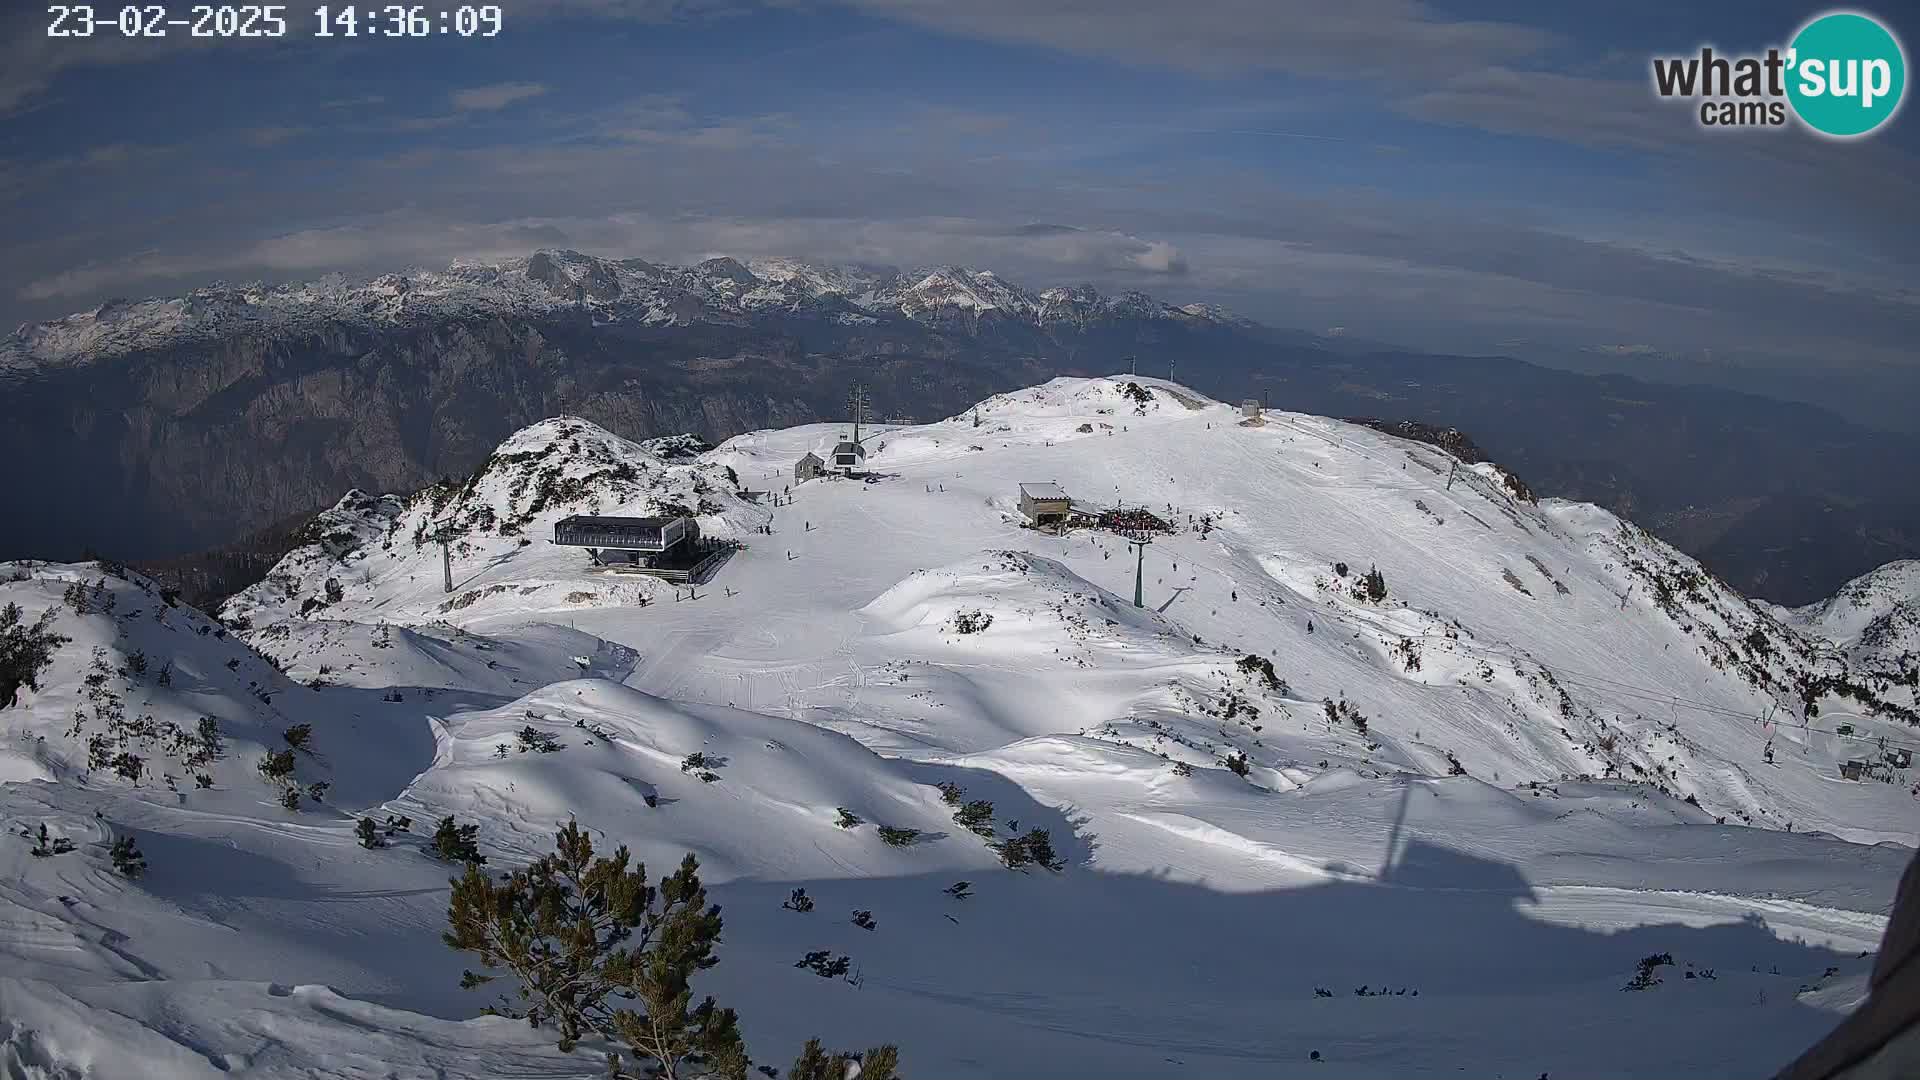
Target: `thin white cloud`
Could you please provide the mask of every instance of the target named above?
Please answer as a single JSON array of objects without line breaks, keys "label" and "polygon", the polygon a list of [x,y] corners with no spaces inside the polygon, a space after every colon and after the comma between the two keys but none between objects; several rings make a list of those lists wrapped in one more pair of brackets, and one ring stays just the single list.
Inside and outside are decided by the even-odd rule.
[{"label": "thin white cloud", "polygon": [[957,34],[1214,74],[1224,70],[1276,70],[1303,74],[1396,79],[1481,65],[1538,53],[1556,40],[1549,32],[1516,23],[1449,19],[1420,0],[1186,0],[1176,5],[1153,0],[843,0],[873,14]]},{"label": "thin white cloud", "polygon": [[265,148],[276,146],[309,133],[311,129],[304,126],[267,126],[247,130],[242,136],[253,145]]},{"label": "thin white cloud", "polygon": [[1188,272],[1187,261],[1177,248],[1171,244],[1161,241],[1155,241],[1148,244],[1147,249],[1131,257],[1132,264],[1154,274],[1180,275]]},{"label": "thin white cloud", "polygon": [[[155,175],[156,197],[172,184],[186,210],[164,222],[102,217],[17,246],[0,270],[0,295],[17,300],[0,324],[91,306],[116,291],[180,292],[216,277],[306,277],[518,254],[547,245],[679,264],[709,252],[847,262],[974,264],[1032,286],[1090,280],[1104,288],[1141,288],[1173,300],[1215,300],[1286,326],[1346,325],[1355,337],[1442,343],[1448,327],[1486,343],[1519,328],[1569,344],[1644,342],[1673,353],[1707,343],[1720,351],[1764,348],[1856,363],[1909,351],[1915,297],[1897,292],[1910,258],[1875,264],[1841,251],[1824,264],[1861,274],[1840,284],[1806,268],[1762,265],[1773,232],[1754,232],[1754,250],[1706,260],[1728,219],[1698,220],[1681,205],[1635,218],[1636,234],[1606,237],[1539,208],[1439,205],[1376,194],[1303,195],[1287,178],[1190,164],[1111,173],[1048,158],[984,168],[950,138],[882,120],[846,138],[819,139],[819,128],[782,129],[779,119],[704,114],[692,99],[650,98],[572,119],[573,137],[543,143],[536,154],[519,141],[481,148],[412,146],[380,158],[342,160],[338,183],[289,201],[272,194],[297,165],[265,154],[231,202],[194,204],[183,176]],[[1017,151],[1048,136],[1025,118],[994,137]],[[34,180],[0,167],[0,190]],[[1666,238],[1659,248],[1633,242],[1638,235]]]},{"label": "thin white cloud", "polygon": [[500,110],[517,102],[544,95],[548,89],[544,84],[529,82],[507,82],[470,88],[454,92],[450,96],[450,102],[455,109],[463,111],[483,111]]}]

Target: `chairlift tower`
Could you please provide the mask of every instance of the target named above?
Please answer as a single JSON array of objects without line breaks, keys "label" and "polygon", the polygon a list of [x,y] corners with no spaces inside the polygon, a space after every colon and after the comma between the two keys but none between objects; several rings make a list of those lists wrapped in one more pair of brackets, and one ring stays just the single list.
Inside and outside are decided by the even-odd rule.
[{"label": "chairlift tower", "polygon": [[451,527],[443,524],[433,534],[431,539],[440,545],[443,558],[443,580],[444,592],[451,594],[454,590],[451,573],[450,543],[453,538],[453,532]]},{"label": "chairlift tower", "polygon": [[1144,549],[1152,542],[1150,534],[1143,530],[1137,530],[1123,535],[1127,543],[1136,549],[1136,584],[1134,602],[1137,608],[1144,607],[1143,598],[1143,583]]},{"label": "chairlift tower", "polygon": [[864,383],[855,383],[850,390],[848,396],[848,411],[853,423],[853,443],[860,443],[860,427],[870,406],[870,400]]}]

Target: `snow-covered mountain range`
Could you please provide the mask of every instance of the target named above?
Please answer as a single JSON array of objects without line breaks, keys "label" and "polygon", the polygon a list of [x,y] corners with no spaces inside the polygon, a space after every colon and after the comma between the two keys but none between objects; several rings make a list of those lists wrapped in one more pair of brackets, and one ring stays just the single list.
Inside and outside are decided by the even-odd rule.
[{"label": "snow-covered mountain range", "polygon": [[[470,476],[411,493],[346,493],[264,580],[206,619],[140,577],[82,564],[0,566],[0,595],[70,639],[0,723],[0,811],[12,833],[45,825],[73,851],[34,857],[29,836],[0,847],[0,1060],[27,1077],[596,1076],[592,1053],[561,1054],[550,1031],[475,1015],[484,1000],[457,987],[468,957],[442,946],[449,867],[426,854],[422,833],[446,815],[471,824],[492,869],[511,869],[542,853],[568,818],[660,869],[692,850],[727,923],[718,965],[697,986],[737,1009],[754,1057],[782,1067],[809,1034],[840,1048],[899,1043],[907,1076],[1757,1076],[1786,1062],[1859,1001],[1896,880],[1920,834],[1920,777],[1895,759],[1920,741],[1913,567],[1889,565],[1824,604],[1791,611],[1752,603],[1646,532],[1590,504],[1537,500],[1501,468],[1365,427],[1279,410],[1253,418],[1180,385],[1121,376],[1055,380],[930,424],[878,427],[867,435],[869,479],[793,481],[794,462],[845,437],[840,424],[754,431],[710,448],[693,439],[630,441],[573,416],[516,432]],[[549,543],[561,516],[692,514],[705,536],[739,543],[704,586],[594,571],[581,551]],[[1137,607],[1134,551],[1113,531],[1023,528],[1017,485],[1053,481],[1089,507],[1147,509],[1171,525],[1145,548]],[[1063,868],[1007,870],[986,841],[1048,829]],[[114,874],[110,843],[131,836],[151,865],[137,881]],[[412,821],[376,849],[353,842],[359,819]],[[304,723],[289,778],[263,771]],[[824,980],[805,960],[823,948],[852,966]],[[956,809],[989,801],[984,838]],[[819,910],[782,906],[799,887]]]},{"label": "snow-covered mountain range", "polygon": [[335,325],[401,325],[450,318],[547,315],[574,311],[599,323],[626,323],[646,327],[737,322],[766,311],[804,312],[849,325],[899,317],[931,323],[1006,320],[1034,325],[1075,324],[1110,316],[1252,325],[1214,305],[1173,306],[1135,291],[1109,297],[1087,284],[1032,292],[989,271],[942,265],[903,273],[896,269],[818,266],[787,260],[711,259],[686,268],[639,260],[606,260],[560,249],[497,263],[457,263],[445,270],[418,269],[356,281],[335,274],[319,280],[281,285],[213,285],[176,298],[109,302],[93,310],[21,327],[0,342],[0,371],[89,362],[195,340]]}]

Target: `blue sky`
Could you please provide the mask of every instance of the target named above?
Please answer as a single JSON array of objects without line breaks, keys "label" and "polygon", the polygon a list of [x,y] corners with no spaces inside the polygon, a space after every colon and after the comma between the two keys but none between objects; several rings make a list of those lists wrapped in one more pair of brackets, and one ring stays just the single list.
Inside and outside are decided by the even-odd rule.
[{"label": "blue sky", "polygon": [[1869,379],[1914,375],[1920,253],[1920,123],[1909,108],[1874,137],[1841,145],[1797,129],[1706,133],[1685,104],[1654,100],[1646,78],[1649,55],[1778,45],[1819,8],[1792,4],[1294,2],[1290,0],[773,0],[505,0],[505,32],[495,39],[317,40],[304,4],[280,43],[46,38],[47,13],[30,4],[0,24],[0,326],[205,283],[382,271],[554,246],[678,263],[714,254],[987,266],[1033,285],[1080,281],[1226,304],[1273,323],[1415,345],[1625,367],[1682,363]]}]

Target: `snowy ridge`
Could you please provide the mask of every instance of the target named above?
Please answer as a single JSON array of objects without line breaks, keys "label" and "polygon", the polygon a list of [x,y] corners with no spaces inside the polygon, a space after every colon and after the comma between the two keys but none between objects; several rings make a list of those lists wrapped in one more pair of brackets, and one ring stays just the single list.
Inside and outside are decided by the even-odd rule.
[{"label": "snowy ridge", "polygon": [[[265,580],[233,598],[223,610],[230,621],[256,628],[252,641],[270,652],[292,619],[339,619],[336,607],[394,625],[434,622],[458,611],[469,617],[504,608],[517,612],[534,605],[568,609],[586,604],[626,605],[651,601],[659,583],[647,578],[603,579],[584,584],[575,572],[546,577],[530,568],[550,555],[553,523],[571,514],[694,514],[705,536],[742,536],[767,515],[741,497],[730,469],[701,459],[706,444],[685,435],[634,443],[579,418],[560,417],[530,426],[511,436],[463,483],[437,486],[408,497],[351,492],[307,526],[307,542],[282,559]],[[511,590],[497,582],[444,595],[439,543],[444,536],[463,567],[479,561],[529,570],[515,575]]]},{"label": "snowy ridge", "polygon": [[119,300],[57,320],[24,325],[0,342],[0,372],[87,362],[184,341],[207,340],[240,331],[309,331],[331,324],[371,327],[475,316],[525,316],[582,310],[595,320],[653,326],[738,322],[762,310],[783,310],[846,322],[898,318],[934,323],[951,317],[976,325],[985,317],[1036,323],[1087,320],[1104,315],[1253,325],[1204,305],[1175,307],[1135,292],[1108,298],[1088,285],[1036,293],[1005,281],[990,271],[937,267],[905,273],[887,269],[817,266],[785,260],[711,259],[691,267],[666,266],[637,259],[609,260],[558,249],[499,263],[457,262],[444,270],[417,269],[360,280],[336,275],[281,286],[216,284],[173,299]]},{"label": "snowy ridge", "polygon": [[1780,611],[1783,619],[1863,660],[1877,657],[1890,665],[1904,659],[1911,665],[1920,651],[1920,560],[1902,560],[1887,564],[1846,584],[1834,597],[1802,608]]},{"label": "snowy ridge", "polygon": [[[871,481],[791,481],[793,460],[842,436],[840,424],[749,433],[710,449],[682,439],[637,443],[565,416],[517,432],[471,478],[409,495],[347,494],[271,574],[211,620],[96,566],[0,566],[0,593],[73,639],[0,721],[0,816],[12,833],[44,824],[75,850],[37,858],[17,835],[0,844],[0,1059],[19,1076],[578,1078],[598,1072],[593,1047],[562,1055],[551,1032],[476,1015],[485,998],[457,988],[472,959],[442,946],[450,868],[425,850],[438,818],[474,824],[491,871],[531,859],[567,818],[660,870],[692,850],[727,921],[720,963],[695,986],[737,1010],[755,1060],[782,1067],[810,1034],[838,1047],[899,1042],[908,1076],[1736,1076],[1777,1069],[1859,1002],[1894,886],[1920,830],[1913,781],[1841,780],[1839,763],[1915,739],[1910,665],[1848,646],[1906,594],[1897,568],[1816,612],[1755,606],[1635,526],[1588,505],[1530,499],[1495,464],[1463,465],[1432,446],[1313,416],[1273,410],[1260,424],[1171,382],[1121,376],[1054,380],[933,424],[870,430]],[[743,545],[699,593],[592,572],[581,553],[545,542],[561,515],[679,511]],[[1137,608],[1134,552],[1114,533],[1023,529],[1016,485],[1055,481],[1085,505],[1148,509],[1171,525],[1147,547]],[[97,685],[119,698],[149,767],[135,778],[87,762]],[[209,715],[226,739],[206,785],[166,786],[167,724],[193,731]],[[298,777],[332,785],[292,810],[257,764],[310,723]],[[987,840],[1037,828],[1050,832],[1062,870],[1004,870]],[[108,845],[132,836],[151,864],[137,881],[113,872]],[[852,960],[847,979],[823,979],[795,963],[820,948]],[[111,613],[66,604],[76,581],[116,596]],[[354,842],[359,818],[398,822],[377,850]],[[1643,958],[1663,954],[1657,983],[1622,994]],[[455,591],[441,586],[441,531],[450,536]],[[111,674],[89,685],[97,645]],[[782,907],[798,887],[818,910]]]}]

